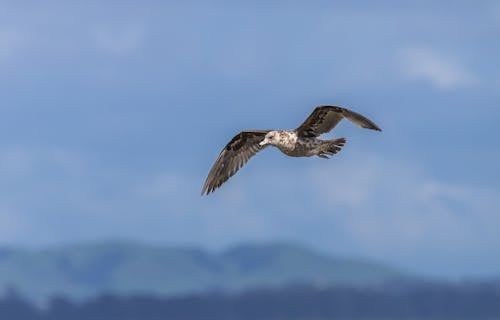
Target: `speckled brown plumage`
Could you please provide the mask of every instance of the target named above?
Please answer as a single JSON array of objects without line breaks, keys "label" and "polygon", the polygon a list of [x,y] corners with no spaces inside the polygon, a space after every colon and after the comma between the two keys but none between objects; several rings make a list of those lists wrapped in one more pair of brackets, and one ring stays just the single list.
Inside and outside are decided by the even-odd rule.
[{"label": "speckled brown plumage", "polygon": [[361,127],[379,131],[382,131],[375,123],[360,114],[345,108],[334,106],[318,106],[310,115],[296,130],[249,130],[243,131],[234,136],[221,152],[210,170],[202,189],[202,195],[211,193],[218,188],[232,176],[253,156],[258,152],[269,145],[275,146],[287,155],[295,157],[309,157],[314,155],[325,158],[338,153],[347,140],[343,138],[328,140],[319,140],[318,136],[331,130],[344,118]]}]

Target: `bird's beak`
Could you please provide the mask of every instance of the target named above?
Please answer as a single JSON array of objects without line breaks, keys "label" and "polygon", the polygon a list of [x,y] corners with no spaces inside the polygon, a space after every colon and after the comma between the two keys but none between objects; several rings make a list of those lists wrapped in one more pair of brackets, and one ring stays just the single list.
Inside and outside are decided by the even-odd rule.
[{"label": "bird's beak", "polygon": [[262,140],[259,144],[261,146],[263,146],[267,144],[268,143],[267,139]]}]

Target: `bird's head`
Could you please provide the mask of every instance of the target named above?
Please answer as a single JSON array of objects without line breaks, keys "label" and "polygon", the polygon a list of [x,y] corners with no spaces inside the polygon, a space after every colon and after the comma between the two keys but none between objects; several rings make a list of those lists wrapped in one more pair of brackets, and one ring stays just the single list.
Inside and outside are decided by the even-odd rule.
[{"label": "bird's head", "polygon": [[279,132],[274,130],[267,133],[264,138],[259,144],[260,146],[264,146],[269,144],[274,145],[276,145],[278,140]]}]

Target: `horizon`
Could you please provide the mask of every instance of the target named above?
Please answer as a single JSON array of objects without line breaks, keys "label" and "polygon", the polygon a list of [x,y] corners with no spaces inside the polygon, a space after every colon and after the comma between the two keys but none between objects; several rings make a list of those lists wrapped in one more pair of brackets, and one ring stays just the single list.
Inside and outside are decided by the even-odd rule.
[{"label": "horizon", "polygon": [[369,263],[389,268],[407,275],[429,280],[440,281],[495,280],[499,278],[500,273],[494,273],[486,275],[480,275],[468,274],[457,276],[444,275],[443,276],[421,273],[415,270],[391,263],[378,258],[371,258],[364,256],[343,254],[332,252],[327,252],[315,247],[294,241],[281,240],[257,242],[246,242],[232,243],[225,247],[217,248],[210,248],[199,244],[167,243],[140,241],[129,239],[116,239],[97,239],[89,241],[64,243],[39,246],[31,246],[0,244],[0,249],[27,251],[31,253],[43,253],[82,247],[86,248],[101,247],[137,247],[145,249],[165,249],[193,251],[199,251],[212,256],[220,256],[236,250],[247,249],[267,249],[271,247],[281,249],[284,247],[303,250],[332,260],[355,261],[365,263]]}]

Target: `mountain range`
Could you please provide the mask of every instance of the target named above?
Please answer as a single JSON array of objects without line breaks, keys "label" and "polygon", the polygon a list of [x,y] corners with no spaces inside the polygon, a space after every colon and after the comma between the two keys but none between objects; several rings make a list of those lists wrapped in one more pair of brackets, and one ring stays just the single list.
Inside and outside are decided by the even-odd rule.
[{"label": "mountain range", "polygon": [[26,297],[37,300],[44,300],[56,295],[63,295],[72,299],[79,300],[106,293],[119,295],[138,294],[155,294],[167,296],[180,295],[217,291],[224,292],[235,292],[263,287],[276,288],[302,284],[318,286],[367,286],[411,278],[408,274],[400,270],[380,263],[359,259],[337,258],[321,254],[302,246],[284,243],[240,245],[221,252],[211,252],[194,248],[146,245],[128,242],[102,242],[98,243],[75,245],[39,250],[35,250],[7,247],[0,247],[0,289],[5,291],[14,290]]}]

